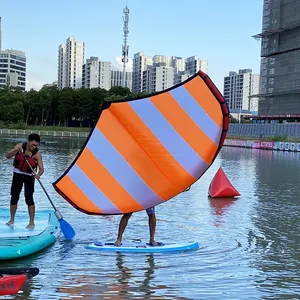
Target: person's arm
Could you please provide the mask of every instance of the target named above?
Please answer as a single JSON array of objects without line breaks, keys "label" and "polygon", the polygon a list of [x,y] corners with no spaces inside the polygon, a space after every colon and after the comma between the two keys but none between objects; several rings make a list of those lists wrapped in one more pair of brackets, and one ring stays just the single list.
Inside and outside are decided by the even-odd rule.
[{"label": "person's arm", "polygon": [[16,145],[10,152],[6,154],[6,158],[9,159],[16,155],[19,151],[20,154],[22,151],[22,143],[20,143]]},{"label": "person's arm", "polygon": [[44,172],[44,168],[43,163],[42,156],[40,152],[39,151],[36,155],[36,157],[38,165],[38,172],[35,176],[36,179],[39,179],[40,177]]}]

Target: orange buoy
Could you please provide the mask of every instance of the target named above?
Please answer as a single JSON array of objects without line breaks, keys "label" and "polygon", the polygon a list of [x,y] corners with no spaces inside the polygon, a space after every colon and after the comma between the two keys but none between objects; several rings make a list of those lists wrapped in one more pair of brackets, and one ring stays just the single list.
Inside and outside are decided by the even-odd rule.
[{"label": "orange buoy", "polygon": [[219,197],[223,197],[221,198],[228,197],[232,197],[239,196],[240,194],[233,186],[229,180],[221,167],[220,167],[212,180],[210,184],[208,194],[209,192],[209,196],[214,198]]}]

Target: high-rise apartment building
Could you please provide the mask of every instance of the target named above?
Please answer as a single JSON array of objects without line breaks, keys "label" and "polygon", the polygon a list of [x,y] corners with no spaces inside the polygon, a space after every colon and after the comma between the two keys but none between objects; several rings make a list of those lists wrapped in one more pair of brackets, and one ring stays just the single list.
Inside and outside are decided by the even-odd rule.
[{"label": "high-rise apartment building", "polygon": [[161,91],[171,87],[174,85],[174,69],[175,68],[166,66],[165,63],[154,63],[153,66],[149,66],[147,69],[143,71],[143,82],[142,91],[144,92],[151,93]]},{"label": "high-rise apartment building", "polygon": [[82,87],[85,88],[95,88],[99,87],[99,61],[97,57],[90,57],[90,59],[86,59],[86,63],[82,65]]},{"label": "high-rise apartment building", "polygon": [[6,50],[4,51],[0,51],[0,88],[4,86],[13,86],[18,87],[25,92],[26,86],[26,58],[25,53],[21,51],[11,50]]},{"label": "high-rise apartment building", "polygon": [[99,87],[104,89],[109,90],[111,87],[111,62],[109,61],[99,61]]},{"label": "high-rise apartment building", "polygon": [[[123,86],[123,71],[117,70],[112,70],[111,73],[111,86]],[[131,91],[132,89],[132,72],[125,72],[125,87],[128,87]]]},{"label": "high-rise apartment building", "polygon": [[145,57],[144,52],[139,52],[135,54],[134,55],[133,60],[133,64],[132,83],[132,91],[135,92],[142,92],[143,86],[143,73],[147,68],[147,66],[149,66],[153,65],[153,60],[152,56],[146,56]]},{"label": "high-rise apartment building", "polygon": [[230,109],[249,110],[253,112],[257,111],[257,98],[250,96],[259,94],[259,78],[260,78],[259,74],[253,74],[251,69],[242,69],[238,72],[229,72],[229,76],[224,78],[224,90],[223,92],[224,98],[228,105]]},{"label": "high-rise apartment building", "polygon": [[181,71],[174,74],[174,85],[180,84],[182,82],[186,80],[191,76],[193,76],[189,73],[184,71]]},{"label": "high-rise apartment building", "polygon": [[82,66],[84,62],[84,51],[85,43],[77,40],[73,37],[69,37],[66,42],[66,44],[59,45],[58,56],[58,88],[62,89],[66,87],[75,88],[82,88]]},{"label": "high-rise apartment building", "polygon": [[171,56],[160,55],[157,55],[153,56],[152,60],[153,64],[163,64],[168,67],[173,67],[173,57]]},{"label": "high-rise apartment building", "polygon": [[174,73],[176,74],[182,72],[186,71],[185,70],[186,65],[185,64],[185,59],[181,57],[177,57],[173,56],[172,59],[172,65],[174,68]]},{"label": "high-rise apartment building", "polygon": [[0,18],[0,52],[2,49],[2,29],[1,20],[1,16]]},{"label": "high-rise apartment building", "polygon": [[206,60],[201,60],[196,56],[190,56],[192,57],[188,57],[185,62],[185,71],[193,75],[199,71],[200,70],[207,74],[208,72],[208,61]]},{"label": "high-rise apartment building", "polygon": [[2,37],[1,20],[0,16],[0,88],[7,86],[11,86],[18,87],[25,92],[26,86],[26,57],[24,52],[15,50],[8,50],[2,51]]},{"label": "high-rise apartment building", "polygon": [[102,88],[108,90],[111,88],[111,62],[101,61],[97,58],[99,57],[90,57],[90,59],[87,59],[85,64],[83,64],[82,69],[82,87],[85,88]]},{"label": "high-rise apartment building", "polygon": [[180,83],[196,73],[200,70],[208,74],[208,60],[201,60],[196,56],[189,57],[185,59],[181,57],[160,55],[150,56],[145,56],[143,52],[139,52],[134,55],[133,64],[132,91],[137,92],[153,92],[160,91]]},{"label": "high-rise apartment building", "polygon": [[300,4],[299,0],[264,0],[262,28],[262,32],[253,37],[261,38],[261,72],[260,70],[261,79],[259,99],[259,115],[281,115],[300,114],[300,19]]}]

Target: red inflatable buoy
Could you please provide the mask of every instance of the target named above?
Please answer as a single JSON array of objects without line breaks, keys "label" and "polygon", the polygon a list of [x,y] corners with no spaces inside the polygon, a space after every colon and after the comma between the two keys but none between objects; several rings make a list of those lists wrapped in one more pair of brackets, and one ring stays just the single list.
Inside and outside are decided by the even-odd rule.
[{"label": "red inflatable buoy", "polygon": [[208,193],[210,194],[208,195],[214,198],[217,197],[223,197],[221,198],[239,196],[240,194],[232,185],[224,172],[221,167],[220,167],[212,180],[210,184]]}]

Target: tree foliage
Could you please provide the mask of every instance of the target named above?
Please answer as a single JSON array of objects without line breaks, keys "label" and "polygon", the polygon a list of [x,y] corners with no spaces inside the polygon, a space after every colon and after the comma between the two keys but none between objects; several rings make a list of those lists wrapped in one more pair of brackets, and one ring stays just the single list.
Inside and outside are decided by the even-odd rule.
[{"label": "tree foliage", "polygon": [[32,90],[24,92],[14,87],[5,87],[0,90],[0,119],[4,124],[23,123],[27,125],[52,126],[91,127],[95,124],[102,105],[104,101],[115,101],[146,96],[146,93],[131,93],[127,87],[114,86],[109,91],[100,88],[84,89],[77,89],[65,88],[60,90],[55,86],[44,85],[40,91]]}]

